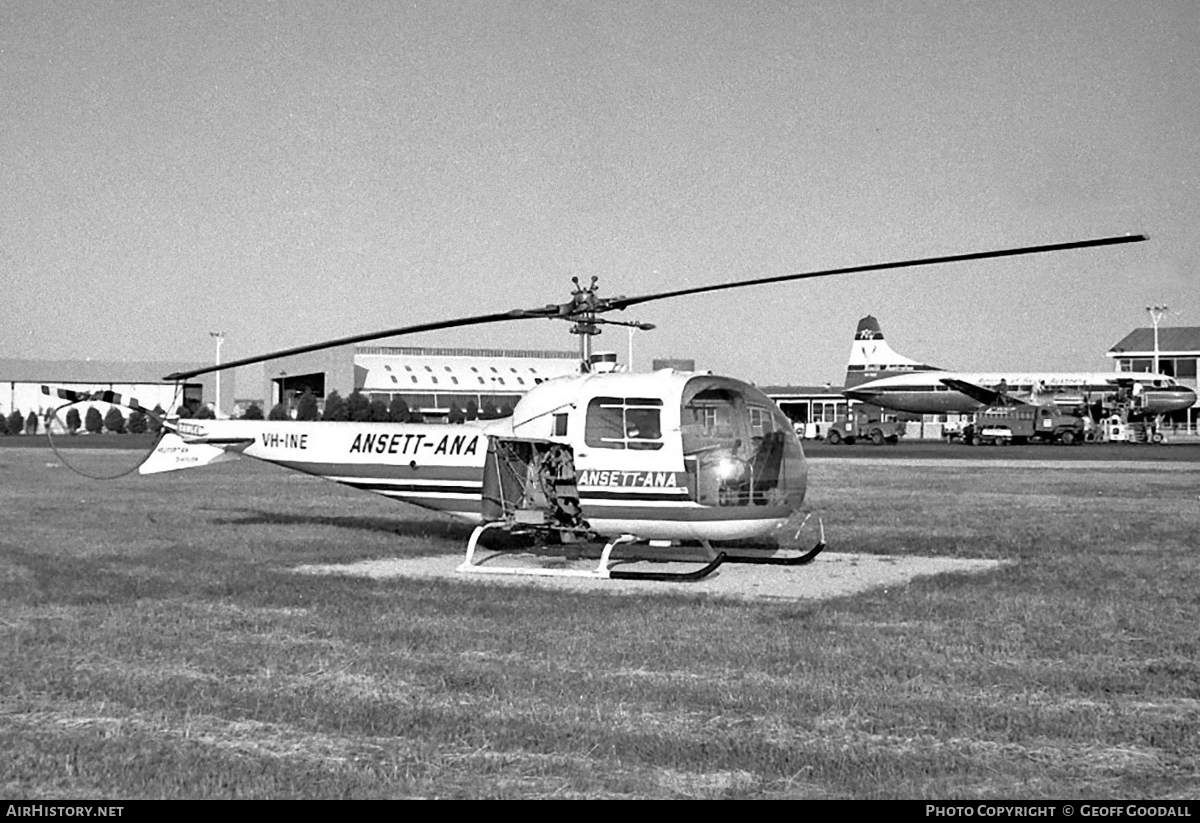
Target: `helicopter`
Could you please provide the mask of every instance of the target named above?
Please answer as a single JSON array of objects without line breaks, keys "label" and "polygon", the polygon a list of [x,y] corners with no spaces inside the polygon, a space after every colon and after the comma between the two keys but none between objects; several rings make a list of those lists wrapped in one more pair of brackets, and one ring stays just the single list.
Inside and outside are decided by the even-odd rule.
[{"label": "helicopter", "polygon": [[[146,475],[252,458],[446,514],[475,524],[459,572],[474,574],[517,574],[681,581],[699,580],[729,562],[787,565],[807,565],[826,547],[823,522],[818,519],[819,540],[799,555],[780,547],[779,536],[806,529],[812,514],[803,510],[809,469],[791,421],[759,388],[733,377],[667,370],[644,374],[592,370],[591,340],[605,324],[650,329],[652,324],[611,319],[602,315],[651,302],[710,292],[839,275],[1108,246],[1147,240],[1141,234],[856,266],[705,285],[630,297],[601,297],[595,276],[586,287],[575,277],[570,299],[563,303],[445,320],[350,336],[167,375],[163,380],[180,382],[200,375],[339,346],[414,333],[528,319],[568,321],[580,344],[581,373],[549,379],[529,389],[507,418],[452,424],[166,419],[161,435],[136,470]],[[489,532],[507,533],[563,554],[579,544],[605,544],[594,569],[505,565],[480,560],[480,540]],[[625,570],[613,551],[637,546],[641,557],[667,562],[685,559],[704,564],[688,572]],[[140,410],[136,402],[110,393],[90,395],[58,389],[63,407],[95,399]],[[699,549],[689,557],[680,547]]]}]

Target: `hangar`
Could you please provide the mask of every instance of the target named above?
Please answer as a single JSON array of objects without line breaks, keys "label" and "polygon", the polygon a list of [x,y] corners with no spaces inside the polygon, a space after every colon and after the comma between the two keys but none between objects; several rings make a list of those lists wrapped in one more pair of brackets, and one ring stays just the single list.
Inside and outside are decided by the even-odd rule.
[{"label": "hangar", "polygon": [[[162,381],[162,377],[174,365],[157,362],[127,362],[88,360],[50,360],[0,359],[0,413],[9,414],[17,410],[25,414],[33,410],[40,417],[63,402],[43,393],[42,386],[62,388],[83,392],[112,391],[133,399],[148,409],[159,406],[172,414],[182,405],[194,412],[216,396],[216,375],[204,375],[184,384],[181,392],[175,383]],[[227,373],[222,379],[228,391],[222,398],[222,406],[232,407],[233,377]],[[204,364],[195,364],[192,368],[203,368]]]},{"label": "hangar", "polygon": [[387,404],[401,398],[411,410],[421,413],[429,423],[448,420],[452,408],[510,412],[522,394],[547,379],[579,373],[579,355],[576,351],[350,345],[272,360],[265,369],[263,395],[271,406],[281,403],[293,408],[297,398],[307,390],[317,397],[319,406],[333,390],[345,397],[355,390]]}]

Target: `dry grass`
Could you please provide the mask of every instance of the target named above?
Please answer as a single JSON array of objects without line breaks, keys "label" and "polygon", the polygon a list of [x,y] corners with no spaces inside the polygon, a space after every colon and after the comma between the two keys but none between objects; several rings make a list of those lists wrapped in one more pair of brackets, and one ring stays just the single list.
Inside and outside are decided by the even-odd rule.
[{"label": "dry grass", "polygon": [[464,528],[384,500],[249,463],[101,485],[49,466],[46,451],[5,450],[0,456],[0,691],[0,795],[16,797],[694,797],[1181,798],[1200,793],[1200,537],[1200,472],[1133,470],[885,466],[816,460],[810,503],[823,511],[833,546],[854,551],[1015,561],[984,575],[945,575],[851,597],[792,604],[731,603],[663,583],[620,597],[549,589],[498,587],[485,581],[373,580],[295,574],[298,565],[459,552]]}]

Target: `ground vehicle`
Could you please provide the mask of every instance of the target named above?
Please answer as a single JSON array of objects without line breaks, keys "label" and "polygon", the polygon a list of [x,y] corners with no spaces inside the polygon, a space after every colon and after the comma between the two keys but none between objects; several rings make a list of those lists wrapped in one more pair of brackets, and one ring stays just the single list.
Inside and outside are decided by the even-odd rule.
[{"label": "ground vehicle", "polygon": [[1062,413],[1054,404],[1037,405],[1021,403],[1016,405],[988,407],[977,414],[975,423],[963,430],[963,442],[976,445],[1006,445],[1011,443],[1054,442],[1070,445],[1083,443],[1086,424],[1081,416]]},{"label": "ground vehicle", "polygon": [[853,444],[859,439],[868,440],[874,445],[896,445],[904,433],[904,424],[897,422],[887,422],[879,420],[872,420],[863,414],[855,414],[847,418],[840,418],[831,426],[826,435],[827,442],[834,445],[842,443]]}]

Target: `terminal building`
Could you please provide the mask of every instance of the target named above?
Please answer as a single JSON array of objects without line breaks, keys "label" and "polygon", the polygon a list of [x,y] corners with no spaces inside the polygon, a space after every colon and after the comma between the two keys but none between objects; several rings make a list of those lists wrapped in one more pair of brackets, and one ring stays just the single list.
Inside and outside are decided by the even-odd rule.
[{"label": "terminal building", "polygon": [[[1129,333],[1105,354],[1114,361],[1115,372],[1123,373],[1152,372],[1175,378],[1177,382],[1200,393],[1197,378],[1197,365],[1200,360],[1200,327],[1164,327],[1156,330],[1152,328],[1138,328]],[[1186,425],[1188,430],[1194,430],[1200,418],[1200,408],[1194,406],[1186,411],[1176,413],[1174,423]]]}]

